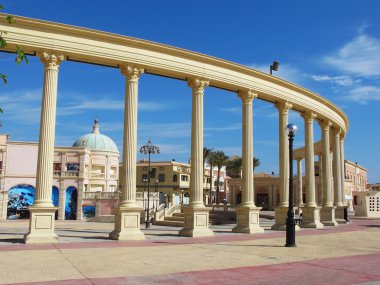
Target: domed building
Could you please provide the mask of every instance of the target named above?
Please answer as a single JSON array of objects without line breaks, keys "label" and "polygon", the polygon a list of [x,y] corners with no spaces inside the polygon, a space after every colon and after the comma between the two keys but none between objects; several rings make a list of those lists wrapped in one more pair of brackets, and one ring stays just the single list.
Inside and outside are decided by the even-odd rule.
[{"label": "domed building", "polygon": [[[91,133],[82,136],[76,140],[71,147],[55,147],[53,171],[52,203],[58,208],[56,219],[78,219],[89,218],[93,216],[113,214],[115,204],[117,200],[115,194],[118,185],[119,165],[119,151],[115,143],[107,136],[100,133],[99,122],[95,120]],[[9,135],[0,135],[0,219],[4,219],[19,212],[33,203],[36,183],[36,177],[38,144],[33,142],[18,142],[9,140]],[[26,154],[29,159],[25,160]]]}]

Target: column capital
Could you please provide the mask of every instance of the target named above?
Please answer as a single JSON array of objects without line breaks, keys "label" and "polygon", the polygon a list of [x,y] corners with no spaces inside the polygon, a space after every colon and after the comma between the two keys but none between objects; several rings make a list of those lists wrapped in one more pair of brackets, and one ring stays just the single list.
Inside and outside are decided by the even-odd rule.
[{"label": "column capital", "polygon": [[317,118],[317,114],[313,112],[307,111],[306,111],[302,113],[301,116],[306,122],[311,122],[315,119]]},{"label": "column capital", "polygon": [[333,124],[329,121],[319,121],[318,124],[320,125],[321,129],[327,131],[325,130],[329,130],[329,129],[332,125]]},{"label": "column capital", "polygon": [[252,104],[253,99],[257,98],[258,96],[258,95],[254,90],[250,89],[248,90],[240,90],[237,95],[238,97],[242,99],[243,104]]},{"label": "column capital", "polygon": [[40,55],[40,59],[42,63],[43,62],[45,66],[45,68],[54,69],[58,70],[58,68],[60,64],[64,59],[64,56],[62,55],[58,55],[51,53],[44,52]]},{"label": "column capital", "polygon": [[204,93],[204,89],[209,85],[209,80],[200,78],[188,78],[187,81],[187,85],[193,89],[193,94],[202,94]]},{"label": "column capital", "polygon": [[279,112],[283,114],[287,114],[289,109],[291,109],[293,107],[292,103],[291,103],[288,101],[279,101],[275,103],[275,107],[279,110]]},{"label": "column capital", "polygon": [[144,69],[138,66],[126,65],[122,65],[124,66],[120,66],[121,73],[129,80],[132,81],[137,81],[144,72]]},{"label": "column capital", "polygon": [[338,127],[339,128],[334,128],[334,135],[340,138],[342,131],[342,129]]}]

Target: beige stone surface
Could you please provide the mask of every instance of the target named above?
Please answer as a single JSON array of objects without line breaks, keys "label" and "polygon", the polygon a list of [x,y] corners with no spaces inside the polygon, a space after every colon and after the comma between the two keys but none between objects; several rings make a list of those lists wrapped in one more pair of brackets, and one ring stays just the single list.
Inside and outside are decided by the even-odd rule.
[{"label": "beige stone surface", "polygon": [[[0,284],[32,281],[36,282],[41,281],[71,279],[150,275],[201,270],[231,268],[271,264],[346,256],[380,253],[380,232],[378,227],[363,226],[361,230],[338,232],[325,230],[321,231],[313,230],[308,230],[308,235],[296,236],[297,248],[284,248],[285,237],[270,237],[260,238],[260,235],[254,235],[251,240],[213,242],[198,240],[198,243],[186,244],[176,244],[170,240],[158,241],[157,246],[127,246],[127,242],[117,247],[107,247],[105,243],[99,248],[90,248],[84,244],[82,248],[66,249],[21,250],[15,251],[0,251],[0,266],[7,269],[0,272]],[[66,224],[66,229],[75,229],[85,231],[99,231],[105,227],[112,228],[105,224],[90,224],[82,223],[71,227]],[[178,237],[175,241],[188,239]],[[114,244],[119,242],[109,241]]]}]

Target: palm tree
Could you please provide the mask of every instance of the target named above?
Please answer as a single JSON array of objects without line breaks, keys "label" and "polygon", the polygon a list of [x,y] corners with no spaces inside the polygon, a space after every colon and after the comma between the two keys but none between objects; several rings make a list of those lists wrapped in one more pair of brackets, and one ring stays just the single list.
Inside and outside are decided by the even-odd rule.
[{"label": "palm tree", "polygon": [[[207,161],[208,161],[210,156],[213,151],[213,149],[211,148],[203,147],[203,173],[205,173],[205,165]],[[211,186],[212,174],[212,168],[211,166],[210,173],[210,187],[209,191],[210,197],[210,202],[211,200],[211,190],[212,184]]]},{"label": "palm tree", "polygon": [[210,155],[213,151],[213,149],[211,148],[203,147],[203,165],[205,169],[205,164],[208,159]]},{"label": "palm tree", "polygon": [[236,156],[232,156],[230,160],[227,163],[226,167],[227,175],[233,178],[239,178],[241,177],[242,165],[242,159],[240,156],[234,155]]},{"label": "palm tree", "polygon": [[253,170],[254,172],[255,168],[260,166],[260,159],[259,158],[255,158],[254,156],[253,161]]},{"label": "palm tree", "polygon": [[222,167],[227,164],[227,162],[229,158],[223,151],[216,151],[212,153],[209,159],[209,163],[211,166],[210,162],[210,158],[211,158],[212,164],[216,166],[217,166],[218,171],[217,174],[217,186],[216,203],[218,203],[219,194],[220,186],[220,172]]}]

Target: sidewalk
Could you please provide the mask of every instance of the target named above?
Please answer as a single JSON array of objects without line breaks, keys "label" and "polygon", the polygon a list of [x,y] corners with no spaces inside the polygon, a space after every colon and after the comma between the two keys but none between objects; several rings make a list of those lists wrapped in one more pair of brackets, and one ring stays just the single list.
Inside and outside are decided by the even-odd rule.
[{"label": "sidewalk", "polygon": [[61,241],[56,244],[27,245],[19,243],[28,226],[27,221],[9,221],[0,223],[0,284],[219,284],[366,284],[380,284],[380,271],[378,270],[380,262],[380,220],[354,219],[351,224],[325,228],[321,230],[302,230],[296,233],[297,248],[284,248],[285,232],[275,232],[267,230],[262,234],[247,235],[230,233],[233,225],[211,227],[216,236],[204,238],[186,238],[177,236],[178,228],[153,227],[144,231],[147,240],[123,242],[108,240],[108,233],[113,229],[113,224],[97,223],[89,223],[78,221],[58,221],[56,228]]}]

